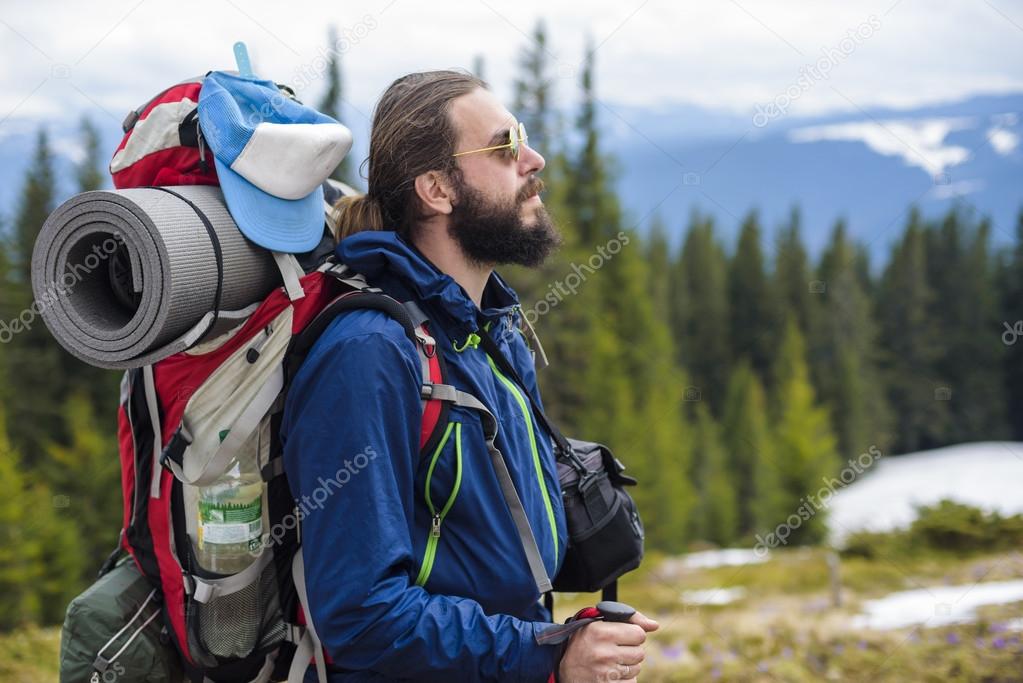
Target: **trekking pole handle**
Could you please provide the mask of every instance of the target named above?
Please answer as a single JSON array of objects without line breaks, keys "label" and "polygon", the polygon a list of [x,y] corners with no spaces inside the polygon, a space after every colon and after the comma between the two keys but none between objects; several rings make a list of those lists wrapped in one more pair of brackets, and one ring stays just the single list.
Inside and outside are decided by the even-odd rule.
[{"label": "trekking pole handle", "polygon": [[602,601],[597,603],[596,607],[605,621],[614,622],[628,622],[636,612],[636,609],[622,602],[610,601]]},{"label": "trekking pole handle", "polygon": [[[587,608],[577,613],[577,617],[572,618],[564,624],[551,624],[535,636],[536,642],[541,645],[554,644],[562,644],[575,632],[592,622],[601,620],[611,622],[628,622],[636,612],[634,608],[624,603],[613,601],[601,601],[593,608]],[[598,614],[596,616],[591,612],[595,609]],[[588,614],[584,617],[580,615]]]}]

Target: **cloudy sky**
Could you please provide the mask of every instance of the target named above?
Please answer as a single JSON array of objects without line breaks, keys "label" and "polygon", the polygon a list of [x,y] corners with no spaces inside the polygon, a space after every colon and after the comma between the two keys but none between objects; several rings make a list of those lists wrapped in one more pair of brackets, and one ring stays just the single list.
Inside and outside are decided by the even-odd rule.
[{"label": "cloudy sky", "polygon": [[960,99],[975,94],[1023,91],[1023,3],[1018,0],[867,0],[855,3],[837,1],[729,0],[708,1],[634,0],[576,2],[471,0],[424,3],[402,0],[368,2],[192,0],[171,3],[148,0],[76,2],[1,0],[0,13],[0,141],[6,127],[91,109],[118,122],[162,86],[210,69],[233,68],[232,42],[243,39],[249,46],[259,75],[299,85],[307,101],[316,101],[323,89],[322,56],[329,47],[326,28],[333,23],[339,29],[351,116],[368,116],[377,97],[392,79],[409,71],[452,66],[471,67],[476,56],[483,55],[485,76],[508,98],[516,60],[538,18],[549,26],[552,73],[567,99],[576,89],[579,62],[588,35],[596,47],[600,95],[608,102],[647,107],[685,103],[745,115],[789,92],[801,94],[787,105],[789,115],[806,115],[884,105],[902,107]]}]

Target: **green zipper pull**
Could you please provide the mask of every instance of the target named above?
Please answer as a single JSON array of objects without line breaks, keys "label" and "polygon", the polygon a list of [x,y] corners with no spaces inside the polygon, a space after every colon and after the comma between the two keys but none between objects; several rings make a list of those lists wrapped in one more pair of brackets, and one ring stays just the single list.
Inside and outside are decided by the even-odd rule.
[{"label": "green zipper pull", "polygon": [[461,353],[467,348],[476,349],[481,340],[480,336],[474,332],[471,332],[468,336],[460,348],[453,339],[452,344],[456,352]]},{"label": "green zipper pull", "polygon": [[435,513],[432,520],[431,532],[431,536],[435,538],[440,538],[441,518],[440,513]]}]

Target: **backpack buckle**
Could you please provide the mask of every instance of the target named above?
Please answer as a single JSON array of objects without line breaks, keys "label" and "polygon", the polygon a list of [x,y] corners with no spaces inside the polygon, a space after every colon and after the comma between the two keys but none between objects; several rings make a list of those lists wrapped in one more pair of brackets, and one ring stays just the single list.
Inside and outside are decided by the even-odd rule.
[{"label": "backpack buckle", "polygon": [[191,445],[193,438],[183,420],[172,436],[167,445],[162,452],[159,461],[162,466],[166,467],[168,459],[180,467],[183,460],[183,454],[187,447]]},{"label": "backpack buckle", "polygon": [[426,332],[422,324],[421,324],[415,328],[414,333],[423,351],[424,355],[428,358],[434,357],[436,353],[436,340]]}]

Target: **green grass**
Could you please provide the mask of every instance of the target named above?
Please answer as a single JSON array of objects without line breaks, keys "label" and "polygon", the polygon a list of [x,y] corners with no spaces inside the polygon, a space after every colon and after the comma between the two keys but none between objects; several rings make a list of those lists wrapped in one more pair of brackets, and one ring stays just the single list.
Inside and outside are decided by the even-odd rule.
[{"label": "green grass", "polygon": [[6,634],[0,634],[0,681],[15,683],[52,683],[58,679],[58,658],[60,643],[60,627],[43,628],[30,627]]},{"label": "green grass", "polygon": [[[897,591],[937,584],[963,584],[1023,577],[1023,553],[993,553],[965,558],[939,553],[869,559],[848,557],[840,562],[843,607],[836,608],[831,605],[826,549],[798,549],[775,552],[764,564],[688,571],[668,558],[652,558],[641,571],[622,580],[620,598],[660,621],[661,627],[648,641],[648,660],[641,681],[865,681],[872,683],[915,681],[1023,681],[1023,646],[1019,632],[1001,632],[1003,622],[1023,614],[1023,604],[985,608],[976,624],[932,629],[904,629],[884,632],[856,631],[850,625],[861,601]],[[684,590],[743,587],[745,598],[724,606],[685,605],[681,597]],[[559,622],[581,607],[599,600],[599,595],[560,595],[555,612]]]},{"label": "green grass", "polygon": [[[842,608],[831,607],[826,550],[795,549],[776,552],[763,564],[705,570],[686,570],[677,559],[652,554],[639,570],[622,579],[619,597],[661,622],[661,628],[648,639],[648,657],[641,680],[651,682],[687,682],[694,681],[755,682],[864,681],[868,683],[950,681],[1023,682],[1023,632],[1005,630],[1005,621],[1023,616],[1023,603],[982,608],[976,623],[939,628],[894,630],[885,632],[855,631],[850,625],[861,601],[896,591],[930,585],[1023,578],[1023,553],[1010,552],[960,557],[932,552],[886,559],[852,557],[841,560]],[[0,682],[37,683],[56,681],[60,628],[30,628],[0,636]],[[731,604],[715,607],[684,604],[683,590],[742,587],[746,597]],[[557,597],[556,616],[559,621],[599,599],[598,595],[562,594]]]}]

